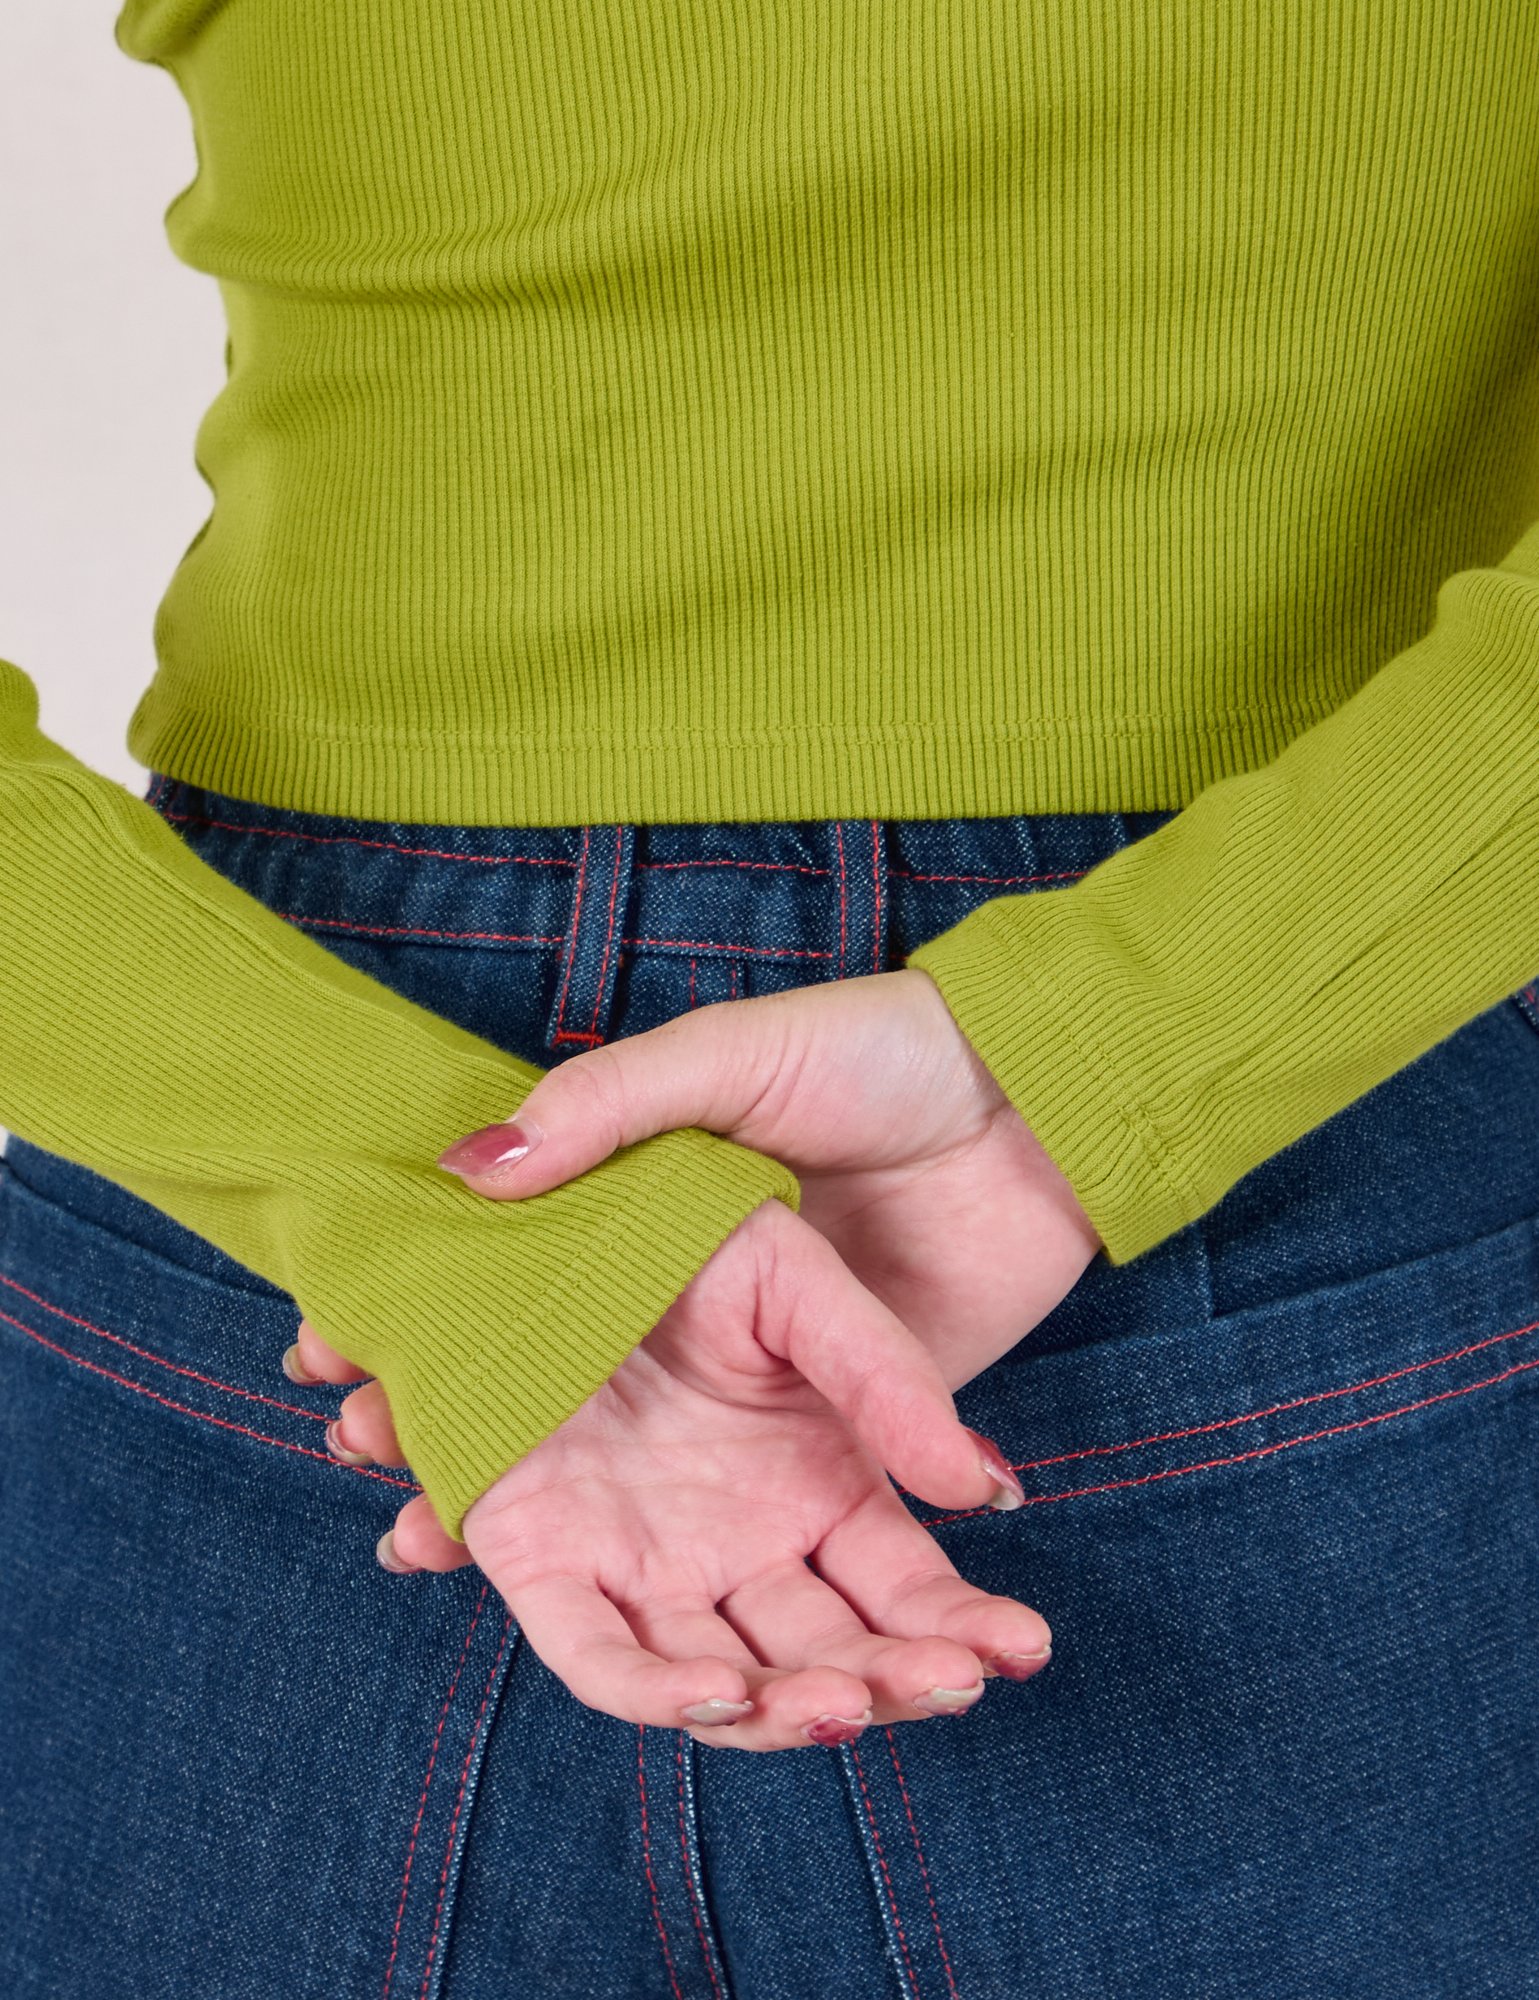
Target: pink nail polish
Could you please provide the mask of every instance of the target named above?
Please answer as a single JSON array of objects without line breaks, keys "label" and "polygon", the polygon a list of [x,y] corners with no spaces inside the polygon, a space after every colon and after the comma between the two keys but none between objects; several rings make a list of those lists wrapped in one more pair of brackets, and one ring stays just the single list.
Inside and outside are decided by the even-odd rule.
[{"label": "pink nail polish", "polygon": [[871,1720],[872,1710],[868,1707],[860,1718],[853,1719],[824,1714],[803,1728],[802,1734],[814,1743],[823,1747],[836,1747],[859,1737]]},{"label": "pink nail polish", "polygon": [[300,1354],[299,1346],[296,1342],[286,1349],[282,1355],[280,1364],[283,1372],[290,1381],[300,1386],[315,1386],[319,1378],[312,1376],[304,1369]]},{"label": "pink nail polish", "polygon": [[355,1467],[371,1465],[373,1461],[369,1453],[352,1451],[340,1441],[340,1418],[327,1425],[325,1433],[325,1440],[328,1452],[342,1464]]},{"label": "pink nail polish", "polygon": [[921,1712],[930,1716],[957,1715],[972,1707],[984,1692],[984,1684],[981,1680],[970,1687],[963,1689],[932,1688],[913,1698],[913,1706]]},{"label": "pink nail polish", "polygon": [[992,1667],[998,1675],[1017,1681],[1025,1680],[1041,1670],[1052,1658],[1051,1646],[1036,1654],[1000,1653],[990,1657],[986,1664]]},{"label": "pink nail polish", "polygon": [[685,1719],[697,1726],[712,1727],[730,1726],[740,1721],[753,1710],[753,1703],[749,1701],[733,1703],[718,1698],[683,1708],[680,1712]]},{"label": "pink nail polish", "polygon": [[381,1567],[394,1574],[400,1575],[417,1574],[420,1567],[404,1561],[395,1549],[393,1541],[393,1531],[386,1531],[376,1544],[376,1558]]},{"label": "pink nail polish", "polygon": [[1024,1488],[997,1445],[976,1431],[968,1430],[980,1449],[980,1461],[984,1470],[996,1483],[996,1491],[987,1504],[996,1511],[1012,1511],[1025,1504]]},{"label": "pink nail polish", "polygon": [[511,1171],[536,1149],[545,1134],[531,1122],[522,1124],[508,1122],[483,1128],[457,1141],[438,1157],[439,1168],[462,1176],[498,1177]]}]

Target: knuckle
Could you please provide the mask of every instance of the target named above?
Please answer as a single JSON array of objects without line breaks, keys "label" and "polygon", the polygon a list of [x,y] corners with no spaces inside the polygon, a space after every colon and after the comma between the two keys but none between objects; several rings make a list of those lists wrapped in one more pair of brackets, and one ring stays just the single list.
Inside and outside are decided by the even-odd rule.
[{"label": "knuckle", "polygon": [[590,1134],[612,1146],[620,1143],[625,1134],[628,1097],[624,1066],[611,1048],[602,1047],[570,1060],[553,1073],[550,1083],[560,1085],[563,1114]]}]

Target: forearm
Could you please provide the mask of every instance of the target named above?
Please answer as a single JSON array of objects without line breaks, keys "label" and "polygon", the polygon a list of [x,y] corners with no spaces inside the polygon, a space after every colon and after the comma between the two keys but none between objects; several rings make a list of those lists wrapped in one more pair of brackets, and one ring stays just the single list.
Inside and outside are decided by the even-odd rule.
[{"label": "forearm", "polygon": [[113,1177],[292,1293],[334,1344],[387,1382],[415,1468],[451,1524],[498,1473],[566,1418],[636,1344],[736,1223],[770,1194],[795,1202],[793,1178],[767,1159],[693,1132],[629,1150],[598,1173],[519,1212],[478,1203],[433,1163],[450,1139],[512,1111],[541,1074],[403,999],[347,965],[209,869],[141,802],[87,770],[37,732],[32,688],[14,667],[0,667],[0,900],[9,942],[0,967],[1,1118],[20,1135]]},{"label": "forearm", "polygon": [[935,978],[970,1041],[1067,1176],[1115,1260],[1127,1260],[1201,1214],[1246,1172],[1431,1047],[1539,969],[1539,527],[1497,568],[1460,574],[1444,587],[1434,630],[1264,769],[1214,785],[1175,820],[1065,892],[995,899],[912,958]]}]

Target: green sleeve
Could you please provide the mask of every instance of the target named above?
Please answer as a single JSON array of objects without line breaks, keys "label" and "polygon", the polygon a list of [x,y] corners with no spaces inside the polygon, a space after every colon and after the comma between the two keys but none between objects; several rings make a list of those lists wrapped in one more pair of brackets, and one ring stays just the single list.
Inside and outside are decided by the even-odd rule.
[{"label": "green sleeve", "polygon": [[0,662],[0,900],[8,936],[0,967],[0,1120],[18,1134],[118,1181],[288,1291],[331,1344],[384,1381],[412,1465],[451,1531],[490,1481],[567,1417],[618,1365],[738,1222],[767,1197],[796,1203],[794,1178],[767,1158],[694,1130],[631,1147],[582,1179],[522,1205],[486,1202],[433,1164],[453,1138],[510,1115],[540,1074],[361,975],[208,868],[147,806],[40,735],[31,683]]},{"label": "green sleeve", "polygon": [[1241,1176],[1398,1070],[1539,971],[1539,523],[1497,567],[1460,572],[1442,586],[1433,629],[1264,768],[1214,784],[1173,821],[1062,892],[995,899],[911,957],[935,979],[980,1055],[1070,1180],[1115,1261],[1130,1259],[1204,1213]]}]

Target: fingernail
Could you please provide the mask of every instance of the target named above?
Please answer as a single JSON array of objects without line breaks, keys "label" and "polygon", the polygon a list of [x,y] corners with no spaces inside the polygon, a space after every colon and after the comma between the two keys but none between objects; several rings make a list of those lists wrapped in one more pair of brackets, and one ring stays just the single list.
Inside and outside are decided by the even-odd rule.
[{"label": "fingernail", "polygon": [[852,1719],[831,1715],[821,1715],[803,1728],[802,1734],[815,1744],[825,1747],[836,1747],[859,1737],[871,1720],[872,1711],[869,1706],[859,1718]]},{"label": "fingernail", "polygon": [[1001,1676],[1019,1681],[1031,1677],[1050,1661],[1053,1651],[1049,1645],[1037,1654],[1002,1653],[991,1656],[985,1664]]},{"label": "fingernail", "polygon": [[980,1460],[983,1470],[996,1481],[996,1490],[987,1503],[990,1508],[997,1511],[1012,1511],[1025,1504],[1024,1488],[997,1445],[979,1433],[969,1430],[980,1450]]},{"label": "fingernail", "polygon": [[373,1463],[370,1453],[352,1451],[340,1442],[340,1418],[329,1423],[324,1434],[327,1448],[331,1455],[343,1464],[351,1466],[365,1466]]},{"label": "fingernail", "polygon": [[394,1574],[403,1575],[418,1573],[420,1566],[411,1564],[403,1560],[395,1549],[392,1530],[382,1535],[376,1546],[376,1558],[381,1567]]},{"label": "fingernail", "polygon": [[981,1679],[970,1687],[962,1689],[932,1688],[913,1698],[912,1705],[923,1713],[933,1716],[956,1715],[971,1707],[984,1693],[984,1683]]},{"label": "fingernail", "polygon": [[483,1128],[457,1141],[438,1157],[439,1168],[463,1176],[499,1178],[510,1172],[538,1147],[545,1134],[531,1120],[522,1124],[509,1122]]},{"label": "fingernail", "polygon": [[754,1705],[751,1701],[731,1702],[720,1699],[713,1699],[683,1708],[680,1712],[686,1720],[699,1726],[727,1726],[737,1723],[752,1711]]},{"label": "fingernail", "polygon": [[289,1346],[284,1352],[281,1358],[282,1371],[291,1382],[301,1386],[314,1386],[319,1379],[309,1374],[303,1366],[299,1347],[296,1343]]}]

